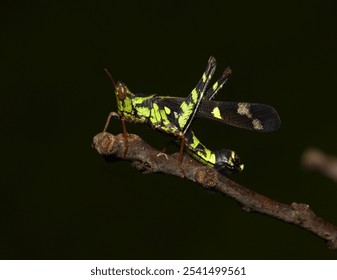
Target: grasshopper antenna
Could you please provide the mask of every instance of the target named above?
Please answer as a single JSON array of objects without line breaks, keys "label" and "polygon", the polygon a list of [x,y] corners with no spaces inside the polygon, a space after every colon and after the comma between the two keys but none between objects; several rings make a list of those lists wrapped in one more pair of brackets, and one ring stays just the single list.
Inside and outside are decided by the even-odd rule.
[{"label": "grasshopper antenna", "polygon": [[[103,132],[106,132],[108,126],[110,122],[111,117],[118,117],[119,119],[119,115],[118,114],[114,112],[110,112],[110,113],[107,119]],[[108,68],[104,68],[104,70],[108,76],[112,83],[115,89],[116,89],[116,84],[110,73],[107,69]],[[124,124],[123,129],[125,125],[126,124]]]},{"label": "grasshopper antenna", "polygon": [[106,69],[108,68],[104,68],[104,70],[110,79],[114,87],[115,88],[116,88],[116,84],[113,78],[112,77],[112,76],[108,70]]}]

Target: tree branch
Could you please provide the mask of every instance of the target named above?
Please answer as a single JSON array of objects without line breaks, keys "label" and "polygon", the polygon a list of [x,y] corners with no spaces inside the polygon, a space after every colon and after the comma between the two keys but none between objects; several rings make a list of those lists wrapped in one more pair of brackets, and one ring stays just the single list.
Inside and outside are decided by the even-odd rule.
[{"label": "tree branch", "polygon": [[314,148],[309,148],[303,153],[302,158],[302,163],[303,167],[309,170],[316,171],[321,173],[329,178],[335,182],[337,182],[337,158],[336,156],[328,155],[324,153],[318,149]]},{"label": "tree branch", "polygon": [[[185,178],[201,185],[205,188],[219,192],[236,200],[242,206],[243,210],[268,215],[291,224],[299,226],[315,234],[325,240],[330,249],[337,249],[337,227],[319,217],[310,209],[309,205],[294,202],[289,205],[280,203],[257,193],[232,181],[219,173],[215,169],[204,166],[186,155],[184,155],[182,166],[185,172]],[[179,154],[167,155],[150,146],[138,136],[133,134],[128,134],[127,140],[128,144],[127,152],[124,156],[125,150],[125,139],[122,133],[116,136],[108,133],[104,132],[95,136],[93,140],[93,146],[107,161],[126,160],[130,161],[133,167],[146,174],[155,173],[163,173],[182,177],[182,170],[179,168],[178,161]]]}]

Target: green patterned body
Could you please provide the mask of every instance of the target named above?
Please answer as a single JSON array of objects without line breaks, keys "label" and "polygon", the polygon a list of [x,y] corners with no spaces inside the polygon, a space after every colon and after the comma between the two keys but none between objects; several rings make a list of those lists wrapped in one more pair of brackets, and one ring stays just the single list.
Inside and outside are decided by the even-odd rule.
[{"label": "green patterned body", "polygon": [[[267,105],[251,103],[223,102],[217,102],[211,100],[222,87],[229,77],[230,69],[227,68],[218,81],[211,87],[207,91],[207,87],[216,67],[215,59],[211,56],[206,69],[197,85],[186,98],[154,95],[144,96],[132,93],[124,83],[120,82],[115,86],[115,90],[117,101],[118,112],[113,115],[130,122],[145,123],[153,129],[172,136],[178,141],[185,139],[184,143],[188,153],[203,164],[217,169],[222,173],[243,171],[243,165],[234,151],[224,149],[216,151],[212,151],[200,142],[191,129],[192,122],[198,117],[210,119],[251,130],[270,131],[279,127],[279,119],[275,110],[271,107]],[[259,119],[254,115],[259,114]]]}]

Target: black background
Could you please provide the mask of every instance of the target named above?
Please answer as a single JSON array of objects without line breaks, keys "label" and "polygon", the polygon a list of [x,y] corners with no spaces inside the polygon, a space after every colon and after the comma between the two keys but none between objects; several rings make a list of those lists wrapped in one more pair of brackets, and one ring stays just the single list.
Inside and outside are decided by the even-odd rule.
[{"label": "black background", "polygon": [[[235,181],[283,203],[300,202],[308,203],[319,215],[337,225],[337,185],[319,174],[304,171],[299,161],[305,148],[315,146],[331,154],[337,154],[336,140],[337,62],[336,1],[70,1],[66,2],[36,1],[1,1],[1,50],[0,54],[1,76],[1,200],[0,257],[4,259],[325,259],[336,258],[336,252],[329,251],[321,239],[303,230],[268,217],[244,212],[237,203],[216,193],[209,192],[186,180],[165,175],[142,175],[125,162],[107,164],[91,147],[92,137],[102,130],[108,113],[116,108],[112,85],[103,70],[107,66],[115,79],[125,81],[132,91],[150,94],[187,96],[199,79],[210,55],[216,56],[218,64],[217,78],[228,65],[234,72],[231,79],[216,99],[221,100],[256,102],[270,104],[276,108],[282,119],[281,130],[267,135],[228,127],[205,120],[196,122],[193,127],[200,139],[212,149],[228,148],[236,150],[245,164],[244,173],[232,177]],[[159,149],[167,143],[167,138],[141,125],[128,125],[129,132],[137,133]],[[115,133],[121,132],[120,123],[113,120],[108,130]]]}]

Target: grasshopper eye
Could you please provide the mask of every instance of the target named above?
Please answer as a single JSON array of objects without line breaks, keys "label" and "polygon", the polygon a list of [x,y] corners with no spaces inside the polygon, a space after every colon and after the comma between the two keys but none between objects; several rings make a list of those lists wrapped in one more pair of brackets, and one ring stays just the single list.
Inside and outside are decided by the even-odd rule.
[{"label": "grasshopper eye", "polygon": [[126,96],[126,90],[125,86],[121,83],[118,83],[116,90],[117,95],[118,99],[122,101],[125,100]]}]

